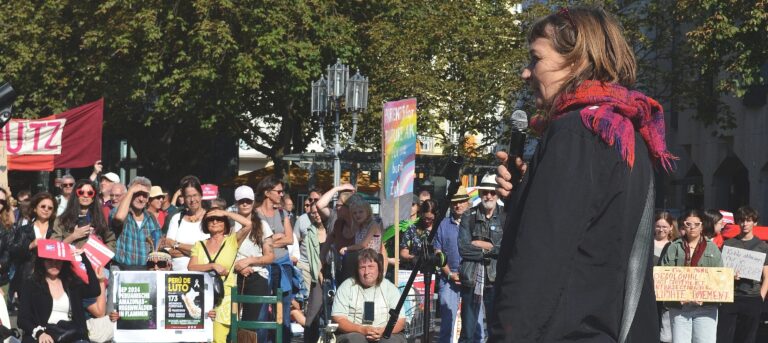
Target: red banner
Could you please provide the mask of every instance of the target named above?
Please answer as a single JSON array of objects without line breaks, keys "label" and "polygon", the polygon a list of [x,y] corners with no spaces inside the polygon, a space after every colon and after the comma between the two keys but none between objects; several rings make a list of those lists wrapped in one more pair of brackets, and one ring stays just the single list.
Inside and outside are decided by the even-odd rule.
[{"label": "red banner", "polygon": [[104,98],[58,114],[35,120],[15,119],[10,121],[0,132],[0,139],[5,140],[8,157],[8,170],[50,171],[56,168],[78,168],[91,166],[97,160],[101,160],[101,151]]}]

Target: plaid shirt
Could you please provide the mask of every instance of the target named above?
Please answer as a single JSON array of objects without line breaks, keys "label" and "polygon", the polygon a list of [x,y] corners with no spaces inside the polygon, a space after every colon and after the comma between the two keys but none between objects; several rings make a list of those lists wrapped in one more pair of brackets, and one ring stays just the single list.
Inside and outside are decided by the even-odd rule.
[{"label": "plaid shirt", "polygon": [[[133,216],[133,213],[129,212],[123,224],[122,232],[117,240],[116,247],[115,261],[123,265],[133,266],[144,265],[148,255],[152,250],[152,246],[150,243],[152,240],[152,232],[161,230],[154,216],[144,209],[144,219],[140,228]],[[114,208],[110,215],[110,222],[112,222],[116,212]]]}]

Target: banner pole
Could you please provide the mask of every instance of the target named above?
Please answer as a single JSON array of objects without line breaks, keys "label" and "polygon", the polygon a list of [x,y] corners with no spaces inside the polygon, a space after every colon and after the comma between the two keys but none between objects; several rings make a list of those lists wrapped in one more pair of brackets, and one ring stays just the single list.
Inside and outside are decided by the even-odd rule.
[{"label": "banner pole", "polygon": [[394,270],[394,285],[396,286],[398,285],[399,267],[399,234],[400,230],[399,225],[399,202],[400,196],[396,196],[394,200],[394,226],[395,230],[394,241],[394,264],[395,262]]}]

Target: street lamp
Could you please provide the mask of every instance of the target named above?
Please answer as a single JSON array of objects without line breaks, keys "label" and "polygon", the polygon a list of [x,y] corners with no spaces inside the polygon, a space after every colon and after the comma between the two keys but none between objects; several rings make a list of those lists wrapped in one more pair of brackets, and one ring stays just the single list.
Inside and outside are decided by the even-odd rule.
[{"label": "street lamp", "polygon": [[359,113],[367,109],[368,101],[368,78],[363,76],[358,72],[350,78],[349,73],[349,67],[341,63],[341,59],[337,59],[337,63],[327,67],[327,76],[322,76],[316,81],[312,82],[311,101],[311,112],[313,116],[317,116],[320,126],[320,142],[327,149],[323,131],[325,121],[332,112],[334,116],[334,143],[332,152],[334,160],[334,186],[338,186],[340,182],[340,154],[342,150],[339,140],[340,132],[340,116],[342,111],[352,114],[352,134],[347,146],[351,146],[355,144],[354,138],[356,134]]}]

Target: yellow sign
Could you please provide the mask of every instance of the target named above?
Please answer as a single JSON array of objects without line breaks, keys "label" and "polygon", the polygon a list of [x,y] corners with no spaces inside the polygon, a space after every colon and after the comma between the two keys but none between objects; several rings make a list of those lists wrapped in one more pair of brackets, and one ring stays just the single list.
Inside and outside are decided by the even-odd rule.
[{"label": "yellow sign", "polygon": [[734,278],[733,269],[729,268],[701,267],[666,267],[656,266],[653,270],[655,292],[657,301],[686,301],[709,302],[733,302],[734,290]]}]

